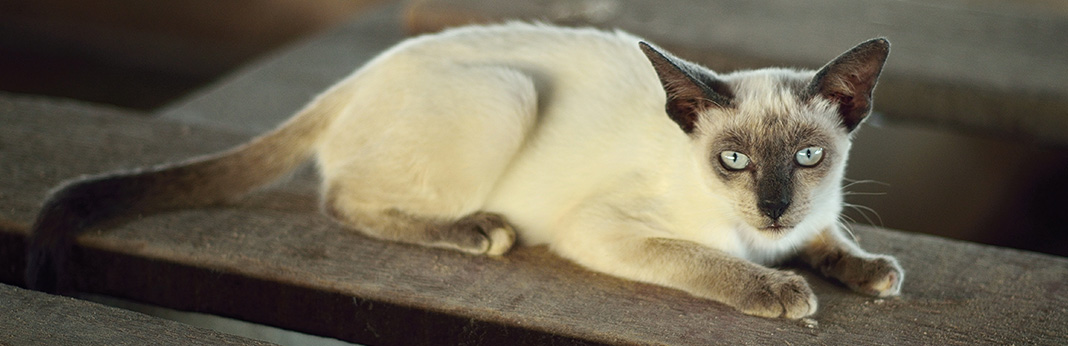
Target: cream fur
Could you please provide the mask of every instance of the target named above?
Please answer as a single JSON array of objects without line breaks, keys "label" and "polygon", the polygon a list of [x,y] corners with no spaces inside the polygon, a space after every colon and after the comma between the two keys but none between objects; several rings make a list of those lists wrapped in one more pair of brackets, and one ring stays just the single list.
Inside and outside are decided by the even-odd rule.
[{"label": "cream fur", "polygon": [[[323,178],[322,192],[326,211],[349,227],[380,238],[493,255],[505,253],[515,240],[528,245],[547,244],[553,251],[591,269],[630,279],[671,286],[761,316],[799,318],[816,312],[816,298],[800,276],[756,265],[769,264],[801,251],[805,259],[861,291],[881,295],[897,294],[903,273],[891,257],[869,255],[838,235],[837,219],[842,207],[840,185],[849,147],[849,134],[832,100],[805,88],[816,72],[772,69],[739,72],[717,76],[706,70],[695,72],[725,83],[732,91],[731,104],[700,109],[694,125],[684,128],[665,112],[665,84],[684,89],[695,85],[682,78],[664,82],[662,71],[682,71],[664,55],[654,56],[635,37],[625,33],[512,23],[494,26],[461,28],[411,39],[388,50],[331,88],[276,130],[232,150],[186,162],[72,182],[52,197],[33,229],[36,238],[27,277],[33,282],[47,282],[47,256],[62,256],[64,248],[51,253],[41,244],[80,232],[61,221],[72,202],[94,200],[93,193],[136,185],[121,201],[144,208],[205,205],[240,194],[273,180],[314,153]],[[725,173],[718,160],[720,150],[745,150],[759,167],[780,159],[791,160],[796,151],[813,144],[824,148],[824,162],[821,169],[795,169],[793,204],[773,222],[758,209],[754,181],[761,170]],[[871,64],[856,68],[853,56],[837,65],[848,71],[875,72],[868,85],[873,87],[889,47],[885,40],[872,40],[853,49]],[[854,271],[827,260],[843,258],[879,262]],[[731,136],[739,136],[734,147],[720,147]],[[118,213],[105,207],[95,220]],[[867,113],[856,113],[855,126]],[[779,231],[760,229],[772,223]]]},{"label": "cream fur", "polygon": [[[834,222],[838,210],[825,208],[826,216],[813,217],[805,232],[775,240],[761,238],[734,213],[704,167],[708,156],[663,115],[664,93],[646,57],[637,49],[638,38],[625,34],[514,23],[495,27],[453,30],[437,35],[410,40],[387,52],[343,82],[359,86],[318,145],[319,165],[326,182],[345,181],[361,207],[376,209],[397,208],[414,213],[457,218],[481,209],[501,213],[516,225],[521,242],[531,245],[546,244],[579,263],[587,263],[590,246],[615,237],[664,237],[691,240],[740,257],[763,262],[799,245],[810,232]],[[763,94],[765,85],[748,87],[743,83],[742,91]],[[743,101],[743,107],[766,107],[765,99],[753,104]],[[518,41],[535,50],[514,47]],[[740,74],[737,78],[759,78]]]}]

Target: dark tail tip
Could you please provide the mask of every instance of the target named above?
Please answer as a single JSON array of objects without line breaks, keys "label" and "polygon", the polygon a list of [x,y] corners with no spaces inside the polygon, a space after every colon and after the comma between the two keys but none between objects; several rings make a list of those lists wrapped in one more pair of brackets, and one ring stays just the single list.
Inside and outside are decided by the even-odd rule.
[{"label": "dark tail tip", "polygon": [[50,293],[68,292],[73,290],[68,277],[64,271],[62,263],[68,260],[70,249],[59,249],[55,247],[50,247],[32,246],[27,249],[27,265],[25,275],[25,283],[27,288],[34,290]]},{"label": "dark tail tip", "polygon": [[63,199],[49,199],[39,213],[31,231],[26,250],[26,261],[25,283],[27,288],[44,292],[66,294],[74,291],[67,268],[70,261],[75,237],[84,229],[85,221],[69,212],[69,208]]},{"label": "dark tail tip", "polygon": [[97,222],[114,216],[130,206],[131,199],[122,197],[122,191],[117,189],[117,177],[88,179],[67,184],[54,191],[42,206],[31,229],[26,251],[27,265],[25,275],[25,284],[29,289],[52,293],[68,294],[74,291],[72,278],[68,270],[76,237],[88,227]]}]

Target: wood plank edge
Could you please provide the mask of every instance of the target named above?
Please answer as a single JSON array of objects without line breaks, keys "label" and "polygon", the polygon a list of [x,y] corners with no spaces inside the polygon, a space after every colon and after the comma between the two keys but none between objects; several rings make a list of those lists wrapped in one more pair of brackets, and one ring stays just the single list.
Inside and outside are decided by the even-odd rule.
[{"label": "wood plank edge", "polygon": [[[483,344],[543,345],[547,344],[590,345],[626,342],[602,335],[565,335],[566,331],[539,330],[534,326],[519,326],[501,321],[489,321],[370,299],[304,286],[282,283],[241,275],[79,245],[74,249],[76,284],[80,292],[106,295],[173,309],[211,314],[357,343],[423,345],[476,343]],[[0,281],[18,286],[24,285],[26,231],[22,226],[8,222],[0,222],[0,261],[5,264],[0,273]]]}]

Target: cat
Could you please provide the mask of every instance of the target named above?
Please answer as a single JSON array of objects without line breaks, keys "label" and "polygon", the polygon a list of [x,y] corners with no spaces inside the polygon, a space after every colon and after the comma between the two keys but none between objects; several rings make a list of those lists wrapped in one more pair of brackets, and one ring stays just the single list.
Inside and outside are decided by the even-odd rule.
[{"label": "cat", "polygon": [[342,225],[374,238],[493,256],[504,255],[514,244],[547,245],[553,252],[587,268],[627,279],[667,286],[728,305],[748,315],[797,319],[815,314],[818,301],[804,278],[792,272],[766,267],[795,255],[817,270],[859,292],[875,296],[897,296],[905,273],[892,256],[868,254],[844,234],[838,218],[843,206],[841,184],[853,133],[871,111],[873,90],[889,52],[889,41],[879,38],[863,42],[816,71],[769,68],[721,74],[682,59],[625,32],[519,23],[458,28],[408,39],[381,54],[312,100],[306,107],[276,129],[228,151],[161,166],[81,178],[63,184],[48,197],[33,225],[28,254],[27,285],[50,291],[71,289],[65,269],[75,235],[103,220],[170,209],[212,205],[230,201],[278,178],[314,156],[322,179],[322,210]]}]

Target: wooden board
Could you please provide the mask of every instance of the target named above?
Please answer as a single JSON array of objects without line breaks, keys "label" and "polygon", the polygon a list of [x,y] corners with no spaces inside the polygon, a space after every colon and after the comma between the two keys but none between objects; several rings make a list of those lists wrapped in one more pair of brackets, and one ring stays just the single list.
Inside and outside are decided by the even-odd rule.
[{"label": "wooden board", "polygon": [[67,297],[55,296],[0,284],[0,308],[3,312],[0,316],[0,344],[5,345],[195,345],[274,345],[268,343],[216,332],[142,314]]},{"label": "wooden board", "polygon": [[519,2],[504,0],[414,0],[406,13],[406,26],[414,33],[438,31],[444,27],[473,23],[497,22],[507,19],[537,20],[574,25],[592,25],[605,28],[622,28],[656,42],[683,57],[705,64],[718,71],[771,66],[783,66],[815,69],[859,42],[875,37],[889,37],[893,49],[876,93],[876,109],[893,119],[917,120],[1001,135],[1012,135],[1049,144],[1068,146],[1068,74],[1068,4],[1045,1],[1029,2],[956,0],[916,1],[883,0],[859,2],[827,0],[797,2],[786,0],[752,2],[728,0],[592,0],[576,1],[536,0]]},{"label": "wooden board", "polygon": [[[148,216],[81,236],[76,281],[83,290],[175,308],[212,313],[314,334],[368,344],[454,344],[458,343],[521,344],[575,343],[762,344],[1068,344],[1068,259],[859,226],[856,230],[865,248],[898,256],[907,273],[902,297],[890,299],[865,298],[803,270],[821,300],[815,326],[800,322],[744,316],[724,306],[670,289],[626,281],[584,270],[549,253],[544,247],[522,248],[496,259],[375,241],[339,227],[317,212],[314,175],[307,171],[232,206]],[[0,282],[20,283],[23,238],[35,208],[50,187],[69,176],[183,158],[219,149],[244,140],[245,136],[186,125],[123,116],[112,111],[0,96],[0,248]]]}]

